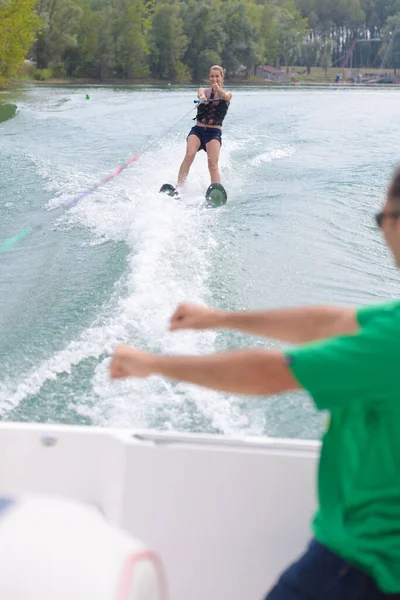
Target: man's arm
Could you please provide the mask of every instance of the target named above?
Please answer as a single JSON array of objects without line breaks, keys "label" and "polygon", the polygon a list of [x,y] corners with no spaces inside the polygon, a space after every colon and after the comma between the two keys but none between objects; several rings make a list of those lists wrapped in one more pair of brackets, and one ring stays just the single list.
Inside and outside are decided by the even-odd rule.
[{"label": "man's arm", "polygon": [[355,333],[359,328],[355,309],[346,308],[321,306],[260,311],[246,311],[230,312],[215,310],[190,304],[181,304],[171,318],[170,330],[185,329],[235,329],[245,333],[273,338],[281,341],[293,343],[303,343],[336,336]]},{"label": "man's arm", "polygon": [[110,375],[112,379],[131,377],[147,377],[151,375],[162,375],[176,380],[183,381],[220,391],[253,395],[269,395],[285,391],[299,389],[300,385],[293,376],[286,363],[285,356],[280,351],[248,350],[222,353],[206,356],[161,356],[139,351],[126,345],[119,345],[116,349],[110,365]]}]

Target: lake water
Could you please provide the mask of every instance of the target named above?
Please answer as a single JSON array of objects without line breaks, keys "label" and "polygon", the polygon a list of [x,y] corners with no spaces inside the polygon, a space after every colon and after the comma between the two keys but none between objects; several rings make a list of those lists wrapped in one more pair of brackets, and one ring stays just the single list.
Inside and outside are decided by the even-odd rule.
[{"label": "lake water", "polygon": [[[274,343],[227,332],[167,332],[169,316],[180,301],[194,301],[229,309],[250,309],[321,303],[352,305],[375,303],[398,296],[398,276],[372,217],[382,202],[389,175],[399,158],[397,122],[400,89],[267,89],[242,87],[233,89],[233,99],[224,127],[220,166],[229,199],[225,208],[205,210],[202,199],[209,182],[205,152],[199,153],[193,166],[182,203],[157,194],[162,182],[174,183],[184,153],[186,136],[193,123],[195,88],[126,87],[26,86],[0,95],[0,207],[0,242],[30,225],[44,226],[0,256],[0,417],[5,420],[139,427],[241,435],[272,435],[317,438],[321,432],[323,420],[304,393],[257,399],[224,394],[158,378],[109,382],[107,369],[111,350],[120,340],[153,351],[194,354],[250,345],[270,348]],[[96,183],[135,154],[140,158],[124,173],[67,212],[50,212]]]}]

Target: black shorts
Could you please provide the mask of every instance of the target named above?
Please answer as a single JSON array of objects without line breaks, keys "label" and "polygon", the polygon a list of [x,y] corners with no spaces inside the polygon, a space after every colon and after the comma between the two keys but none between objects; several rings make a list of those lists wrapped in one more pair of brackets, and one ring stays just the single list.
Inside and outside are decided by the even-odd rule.
[{"label": "black shorts", "polygon": [[212,140],[217,139],[222,146],[222,130],[216,127],[198,126],[197,125],[192,128],[187,137],[191,135],[196,135],[199,139],[201,144],[199,150],[204,149],[202,150],[206,151],[206,144]]}]

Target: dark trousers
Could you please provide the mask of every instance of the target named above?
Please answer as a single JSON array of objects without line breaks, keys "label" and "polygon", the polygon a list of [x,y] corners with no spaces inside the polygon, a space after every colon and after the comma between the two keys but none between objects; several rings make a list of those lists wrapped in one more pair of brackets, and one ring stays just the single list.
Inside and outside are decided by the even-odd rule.
[{"label": "dark trousers", "polygon": [[379,590],[371,577],[345,561],[315,540],[313,540],[304,554],[283,573],[274,587],[266,596],[264,600],[400,600],[400,594],[386,594]]}]

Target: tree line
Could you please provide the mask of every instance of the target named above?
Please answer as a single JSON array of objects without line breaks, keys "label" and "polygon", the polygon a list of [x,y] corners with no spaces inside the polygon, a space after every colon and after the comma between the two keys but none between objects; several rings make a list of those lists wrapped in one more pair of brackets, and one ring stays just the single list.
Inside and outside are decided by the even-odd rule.
[{"label": "tree line", "polygon": [[276,67],[296,65],[310,70],[311,66],[365,67],[400,68],[400,0],[16,0],[0,0],[0,83],[15,76],[26,55],[34,61],[38,70],[51,72],[54,77],[66,77],[104,79],[134,79],[151,78],[184,82],[205,80],[210,64],[223,64],[228,78],[253,76],[258,65],[267,64]]}]

